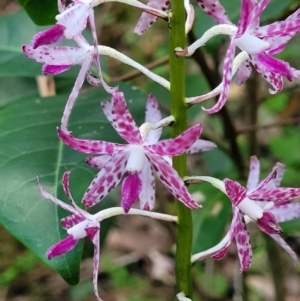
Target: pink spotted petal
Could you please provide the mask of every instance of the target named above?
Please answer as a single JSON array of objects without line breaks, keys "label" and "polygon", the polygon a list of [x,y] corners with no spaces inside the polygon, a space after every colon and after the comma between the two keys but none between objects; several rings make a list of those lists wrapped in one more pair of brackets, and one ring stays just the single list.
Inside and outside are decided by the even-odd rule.
[{"label": "pink spotted petal", "polygon": [[60,74],[70,69],[71,67],[71,65],[59,65],[61,66],[53,65],[48,65],[44,64],[42,68],[42,74],[47,75],[55,75]]},{"label": "pink spotted petal", "polygon": [[87,164],[93,167],[99,168],[100,169],[104,167],[106,163],[108,163],[111,158],[111,156],[109,155],[101,155],[103,156],[91,157],[87,158],[86,161]]},{"label": "pink spotted petal", "polygon": [[279,187],[285,170],[285,165],[281,163],[277,162],[273,168],[271,172],[276,171],[275,176],[268,182],[264,184],[261,188],[268,189]]},{"label": "pink spotted petal", "polygon": [[142,144],[142,139],[139,130],[132,116],[127,107],[126,101],[122,92],[115,92],[112,97],[112,108],[111,112],[112,116],[112,120],[111,122],[113,126],[121,137],[130,144]]},{"label": "pink spotted petal", "polygon": [[247,60],[246,61],[242,63],[242,65],[238,68],[236,82],[237,85],[241,85],[250,77],[252,70],[251,65],[250,67],[250,62],[251,61]]},{"label": "pink spotted petal", "polygon": [[59,41],[64,38],[64,33],[65,27],[61,25],[57,24],[48,29],[38,33],[33,37],[32,44],[33,49],[35,49],[43,45],[47,45],[55,43]]},{"label": "pink spotted petal", "polygon": [[[274,37],[267,37],[267,32],[269,29],[269,25],[271,29],[273,27],[287,26],[285,25],[281,25],[281,22],[277,22],[274,23],[266,26],[265,26],[257,28],[257,29],[258,30],[253,33],[257,36],[262,37],[261,35],[263,35],[264,40],[269,43],[271,46],[271,48],[267,50],[269,55],[274,55],[282,51],[290,40],[299,30],[295,30],[287,31],[283,36],[279,31],[279,35]],[[281,21],[284,23],[293,23],[293,25],[286,25],[288,26],[297,27],[297,24],[299,24],[300,16],[300,9],[298,9],[284,21]]]},{"label": "pink spotted petal", "polygon": [[271,0],[262,0],[254,6],[254,8],[251,13],[248,20],[248,26],[252,29],[258,26],[260,17],[262,13],[267,6],[270,1]]},{"label": "pink spotted petal", "polygon": [[123,151],[124,145],[109,142],[96,140],[83,139],[79,139],[74,137],[70,134],[70,132],[62,130],[63,129],[58,129],[58,135],[60,138],[65,144],[78,151],[81,152],[89,154],[96,154],[111,155],[117,152]]},{"label": "pink spotted petal", "polygon": [[71,206],[63,202],[50,194],[46,191],[45,190],[42,186],[39,181],[39,178],[37,178],[37,184],[40,192],[43,197],[50,200],[57,205],[66,210],[74,214],[78,214],[78,212]]},{"label": "pink spotted petal", "polygon": [[73,249],[74,249],[78,242],[78,240],[75,240],[72,235],[68,236],[51,247],[47,250],[46,255],[48,259],[52,259],[54,257],[59,256],[72,250]]},{"label": "pink spotted petal", "polygon": [[62,179],[62,184],[65,195],[71,200],[73,200],[70,190],[69,185],[69,181],[70,171],[68,171],[64,173]]},{"label": "pink spotted petal", "polygon": [[222,84],[223,82],[223,89],[218,100],[217,104],[215,104],[212,108],[208,109],[203,108],[203,110],[209,112],[207,113],[212,114],[216,113],[222,109],[222,108],[225,104],[227,100],[230,87],[230,85],[232,74],[232,65],[234,57],[235,51],[235,44],[234,39],[232,39],[225,56],[223,70],[223,72],[224,70]]},{"label": "pink spotted petal", "polygon": [[290,65],[286,62],[273,57],[263,53],[257,55],[257,58],[260,64],[261,64],[267,69],[272,72],[274,72],[280,74],[284,76],[289,80],[291,81],[293,80],[292,71]]},{"label": "pink spotted petal", "polygon": [[262,189],[256,190],[248,195],[248,197],[254,200],[270,201],[277,202],[277,201],[284,202],[290,201],[296,198],[300,197],[300,188],[279,187],[275,187],[277,188],[266,189]]},{"label": "pink spotted petal", "polygon": [[207,15],[208,15],[214,19],[217,23],[222,24],[232,24],[232,23],[229,19],[225,10],[218,0],[197,0],[197,2]]},{"label": "pink spotted petal", "polygon": [[102,301],[102,300],[99,295],[98,290],[98,272],[99,268],[100,250],[100,230],[99,232],[98,230],[99,234],[95,235],[92,241],[94,245],[93,267],[93,280],[94,292],[96,297],[98,301]]},{"label": "pink spotted petal", "polygon": [[269,187],[270,184],[270,187],[273,187],[275,182],[274,181],[276,180],[277,176],[277,171],[280,166],[281,165],[277,163],[273,168],[271,172],[269,173],[267,177],[257,184],[254,190],[248,193],[249,198],[251,194],[252,197],[252,193],[258,192],[259,190],[264,189]]},{"label": "pink spotted petal", "polygon": [[64,46],[42,46],[36,49],[29,45],[23,45],[22,50],[25,56],[36,61],[37,62],[52,66],[68,66],[77,64],[81,64],[87,56],[87,51],[81,48],[70,47]]},{"label": "pink spotted petal", "polygon": [[102,82],[100,78],[93,76],[91,72],[89,70],[86,75],[86,79],[89,84],[93,86],[101,86],[102,84]]},{"label": "pink spotted petal", "polygon": [[254,6],[251,0],[242,0],[241,3],[241,12],[240,17],[238,23],[238,28],[235,39],[240,37],[245,33],[247,29],[250,24],[251,13],[253,12]]},{"label": "pink spotted petal", "polygon": [[248,269],[250,267],[252,259],[252,251],[250,241],[250,236],[248,231],[246,225],[244,218],[240,215],[239,220],[239,221],[237,225],[237,233],[235,237],[236,241],[238,254],[240,262],[240,271],[244,271]]},{"label": "pink spotted petal", "polygon": [[101,200],[112,190],[116,187],[121,180],[125,172],[125,165],[126,167],[128,152],[120,152],[113,155],[110,161],[105,164],[105,165],[97,175],[88,188],[83,197],[82,202],[85,206],[90,207],[94,206],[96,204]]},{"label": "pink spotted petal", "polygon": [[[145,122],[152,123],[156,123],[162,119],[162,117],[157,100],[156,99],[152,93],[148,97],[146,104],[145,121]],[[144,144],[153,144],[159,141],[162,132],[162,128],[158,128],[160,129],[153,130],[149,132],[145,140],[144,139]]]},{"label": "pink spotted petal", "polygon": [[275,204],[276,205],[269,210],[274,215],[277,222],[279,223],[296,219],[300,217],[300,203],[290,203],[279,205],[278,206],[276,202]]},{"label": "pink spotted petal", "polygon": [[213,254],[212,258],[219,260],[223,258],[226,255],[230,245],[235,237],[238,231],[238,226],[240,222],[240,212],[238,208],[237,207],[233,207],[233,216],[229,232],[229,239],[226,245],[219,251],[214,254]]},{"label": "pink spotted petal", "polygon": [[77,77],[70,95],[65,106],[63,114],[61,121],[61,129],[67,131],[68,127],[68,120],[76,100],[79,94],[79,92],[84,82],[84,81],[86,74],[91,67],[91,58],[86,58],[83,62],[81,68]]},{"label": "pink spotted petal", "polygon": [[202,129],[202,125],[198,124],[190,128],[174,139],[162,140],[152,145],[146,145],[143,147],[149,151],[149,152],[154,153],[161,156],[176,156],[181,154],[188,150],[188,148],[194,144],[197,140],[201,133]]},{"label": "pink spotted petal", "polygon": [[83,4],[77,4],[75,5],[69,5],[64,12],[56,17],[57,21],[57,24],[61,25],[65,28],[64,33],[65,38],[67,39],[71,39],[80,34],[86,27],[90,8],[87,5]]},{"label": "pink spotted petal", "polygon": [[148,160],[145,160],[144,167],[140,175],[140,176],[142,183],[142,187],[141,191],[139,195],[140,204],[140,208],[143,210],[152,210],[154,206],[155,202],[155,182],[154,171]]},{"label": "pink spotted petal", "polygon": [[61,219],[61,224],[63,229],[67,230],[71,228],[81,222],[85,220],[85,217],[77,213],[76,213]]},{"label": "pink spotted petal", "polygon": [[199,152],[212,150],[216,148],[217,147],[216,144],[210,141],[199,139],[198,139],[188,148],[187,153],[190,154],[198,153]]},{"label": "pink spotted petal", "polygon": [[274,90],[269,89],[269,91],[271,94],[275,94],[282,90],[283,86],[283,82],[282,75],[278,73],[272,71],[268,69],[268,66],[266,66],[259,61],[257,55],[252,55],[251,58],[252,63],[255,68],[263,77],[273,88]]},{"label": "pink spotted petal", "polygon": [[224,179],[224,181],[226,192],[232,203],[234,207],[236,207],[245,199],[246,195],[246,189],[237,182],[228,179]]},{"label": "pink spotted petal", "polygon": [[177,199],[183,203],[188,207],[192,209],[196,209],[200,207],[192,198],[185,185],[183,181],[178,174],[169,163],[168,163],[160,156],[153,154],[148,153],[147,156],[153,167],[157,175],[162,182]]},{"label": "pink spotted petal", "polygon": [[123,181],[121,189],[121,196],[122,194],[121,204],[126,214],[130,210],[132,206],[137,199],[141,191],[142,187],[142,182],[140,177],[138,173],[135,172],[128,175]]},{"label": "pink spotted petal", "polygon": [[297,255],[291,248],[284,240],[280,235],[276,234],[271,234],[270,236],[288,253],[292,258],[294,262],[294,265],[297,266],[298,264],[298,259]]},{"label": "pink spotted petal", "polygon": [[[155,23],[157,19],[157,17],[152,15],[145,12],[143,12],[134,30],[134,33],[141,35],[149,29],[153,23]],[[158,0],[149,0],[147,4],[150,7],[165,11],[169,8],[170,1],[168,0],[162,0],[164,1]]]},{"label": "pink spotted petal", "polygon": [[[275,37],[276,38],[285,37],[289,37],[289,39],[297,33],[299,32],[300,28],[300,21],[299,17],[296,19],[292,19],[290,20],[288,19],[284,21],[278,21],[268,25],[257,28],[254,32],[255,35],[261,38]],[[297,14],[300,10],[298,8],[298,10]]]},{"label": "pink spotted petal", "polygon": [[263,212],[263,214],[262,218],[258,219],[257,220],[256,222],[258,226],[260,229],[261,230],[267,234],[278,234],[282,233],[282,230],[279,225],[275,218],[275,217],[271,212],[267,211],[268,212]]},{"label": "pink spotted petal", "polygon": [[248,192],[249,191],[254,190],[258,185],[259,181],[260,167],[260,163],[256,156],[252,156],[250,159],[250,161],[249,174],[246,188]]}]

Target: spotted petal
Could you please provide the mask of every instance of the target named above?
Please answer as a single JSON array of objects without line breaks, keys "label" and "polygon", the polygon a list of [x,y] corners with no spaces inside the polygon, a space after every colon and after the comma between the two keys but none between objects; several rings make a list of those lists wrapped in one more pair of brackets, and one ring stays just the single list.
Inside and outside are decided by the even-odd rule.
[{"label": "spotted petal", "polygon": [[238,182],[227,179],[224,179],[224,181],[226,192],[232,203],[235,207],[237,206],[245,199],[246,195],[246,189],[238,183]]},{"label": "spotted petal", "polygon": [[96,154],[111,155],[117,152],[119,152],[123,150],[124,146],[120,144],[113,143],[104,141],[94,140],[80,139],[73,137],[70,133],[70,132],[62,130],[63,129],[58,129],[58,135],[60,138],[65,144],[78,151],[81,152],[89,154]]},{"label": "spotted petal", "polygon": [[218,101],[213,107],[209,109],[203,109],[205,108],[202,109],[206,111],[210,114],[213,114],[219,111],[225,104],[227,100],[230,87],[230,85],[232,74],[232,65],[235,52],[235,43],[234,39],[232,39],[225,56],[223,70],[224,70],[222,84],[223,82],[223,89],[219,97]]},{"label": "spotted petal", "polygon": [[228,17],[226,12],[225,10],[218,0],[197,0],[197,2],[207,15],[211,16],[217,23],[222,24],[232,24]]},{"label": "spotted petal", "polygon": [[80,64],[83,62],[87,55],[87,51],[82,48],[71,47],[63,46],[41,46],[36,49],[30,45],[23,45],[22,50],[25,56],[36,61],[37,62],[49,65],[56,66],[67,66],[71,65]]},{"label": "spotted petal", "polygon": [[250,62],[251,61],[247,60],[246,61],[242,63],[240,67],[238,68],[236,82],[237,85],[241,85],[250,77],[252,70],[251,65],[250,67]]},{"label": "spotted petal", "polygon": [[85,217],[77,213],[76,213],[61,219],[61,224],[63,229],[67,230],[71,228],[76,225],[85,220]]},{"label": "spotted petal", "polygon": [[[145,121],[146,122],[151,123],[155,123],[161,120],[162,119],[162,115],[159,109],[159,106],[157,101],[153,94],[149,94],[146,104]],[[155,130],[151,130],[144,141],[144,144],[152,144],[156,143],[159,139],[161,135],[162,131],[162,128],[160,128]]]},{"label": "spotted petal", "polygon": [[64,34],[65,38],[70,39],[71,39],[78,35],[86,28],[88,16],[89,16],[89,11],[91,8],[84,4],[77,4],[75,5],[69,5],[64,12],[56,16],[57,22],[57,24],[59,24],[65,27]]},{"label": "spotted petal", "polygon": [[113,155],[110,161],[105,164],[105,165],[97,175],[88,188],[83,197],[82,202],[85,206],[90,207],[95,205],[101,200],[112,190],[116,187],[121,180],[125,172],[125,168],[127,160],[128,152],[121,152]]},{"label": "spotted petal", "polygon": [[240,216],[239,221],[237,225],[237,233],[235,237],[237,245],[238,254],[240,262],[240,270],[243,271],[247,270],[250,267],[252,259],[252,251],[250,243],[250,236],[248,231],[246,225],[244,218]]},{"label": "spotted petal", "polygon": [[270,1],[271,0],[261,0],[260,2],[255,5],[249,17],[248,22],[248,26],[252,27],[250,28],[257,27],[259,23],[260,14],[261,15],[264,10],[267,6]]},{"label": "spotted petal", "polygon": [[280,223],[283,222],[292,220],[300,217],[300,203],[289,203],[281,205],[274,204],[276,205],[269,210],[270,211],[274,214],[276,221]]},{"label": "spotted petal", "polygon": [[[143,12],[134,30],[135,33],[139,35],[141,35],[145,32],[150,28],[152,24],[156,22],[157,18],[156,16]],[[164,1],[158,0],[149,0],[147,4],[150,7],[165,11],[169,8],[170,1],[168,0],[162,0]]]},{"label": "spotted petal", "polygon": [[257,186],[259,182],[260,167],[260,163],[256,156],[252,156],[250,159],[250,163],[249,174],[246,188],[248,192],[249,191],[254,190]]},{"label": "spotted petal", "polygon": [[97,232],[97,233],[92,240],[92,241],[94,245],[93,267],[93,282],[94,292],[96,297],[98,301],[102,301],[102,300],[99,295],[98,290],[98,271],[99,267],[100,251],[100,231]]},{"label": "spotted petal", "polygon": [[132,116],[127,107],[126,101],[122,92],[115,92],[112,97],[111,118],[111,122],[113,126],[121,137],[129,143],[132,144],[142,144],[142,139],[139,130]]},{"label": "spotted petal", "polygon": [[139,195],[140,203],[140,208],[143,210],[152,210],[154,206],[155,200],[155,183],[154,172],[153,168],[148,160],[145,160],[144,167],[142,171],[140,176],[142,183],[142,187],[141,191]]},{"label": "spotted petal", "polygon": [[282,75],[275,72],[270,71],[267,66],[261,63],[257,55],[252,55],[251,58],[253,65],[258,72],[259,73],[263,76],[268,83],[272,86],[274,90],[269,89],[269,91],[271,94],[275,94],[282,90],[283,86],[283,82]]},{"label": "spotted petal", "polygon": [[246,31],[248,27],[250,24],[250,18],[254,8],[254,4],[249,0],[242,0],[241,3],[241,12],[240,17],[238,23],[238,29],[236,34],[236,38],[238,38],[242,36]]},{"label": "spotted petal", "polygon": [[290,201],[298,197],[300,197],[300,188],[279,187],[275,187],[277,188],[267,189],[263,189],[257,190],[248,195],[248,197],[255,200],[272,201],[276,202],[277,201]]},{"label": "spotted petal", "polygon": [[94,167],[98,168],[100,169],[104,167],[107,162],[111,159],[111,156],[109,155],[101,155],[103,156],[90,157],[86,159],[86,163],[91,166]]},{"label": "spotted petal", "polygon": [[174,139],[162,140],[152,145],[145,145],[144,148],[151,152],[161,156],[165,156],[167,155],[172,156],[176,156],[181,154],[185,152],[189,147],[195,143],[201,133],[202,129],[202,125],[199,124],[194,126],[190,128]]},{"label": "spotted petal", "polygon": [[148,152],[147,156],[153,167],[156,173],[159,178],[163,183],[176,198],[190,208],[193,209],[199,208],[199,206],[192,198],[185,185],[183,181],[178,174],[172,167],[171,165],[166,162],[163,158],[155,154],[149,153]]}]

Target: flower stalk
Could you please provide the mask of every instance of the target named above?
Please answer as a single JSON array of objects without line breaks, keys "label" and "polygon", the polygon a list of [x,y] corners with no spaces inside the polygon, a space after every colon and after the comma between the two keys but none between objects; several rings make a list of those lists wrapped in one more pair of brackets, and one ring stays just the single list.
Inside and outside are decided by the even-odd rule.
[{"label": "flower stalk", "polygon": [[[172,128],[172,137],[175,137],[187,129],[187,107],[185,103],[185,66],[183,57],[177,57],[175,54],[174,49],[178,47],[185,48],[185,22],[186,15],[183,0],[171,0],[172,11],[172,15],[169,26],[170,30],[169,38],[170,72],[170,81],[171,87],[170,91],[171,103],[171,113],[175,118],[176,121]],[[190,259],[192,248],[192,239],[193,233],[192,218],[190,209],[183,205],[178,200],[176,201],[178,218],[177,237],[176,264],[176,279],[178,290],[186,296],[191,297],[192,293],[191,284],[191,275],[190,271],[191,267]],[[173,166],[180,176],[183,177],[186,173],[186,155],[182,155],[173,158]]]}]

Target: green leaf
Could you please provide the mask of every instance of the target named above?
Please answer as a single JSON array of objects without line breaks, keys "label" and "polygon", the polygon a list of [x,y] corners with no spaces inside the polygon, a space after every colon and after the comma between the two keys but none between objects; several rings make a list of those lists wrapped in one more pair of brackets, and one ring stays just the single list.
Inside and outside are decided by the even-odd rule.
[{"label": "green leaf", "polygon": [[23,7],[32,20],[38,25],[50,25],[55,23],[55,17],[58,13],[57,2],[56,0],[42,0],[44,1],[36,0],[18,0],[18,1]]},{"label": "green leaf", "polygon": [[[61,185],[61,178],[64,171],[71,170],[70,186],[74,199],[79,203],[84,192],[92,180],[97,170],[89,167],[85,164],[86,155],[77,152],[61,143],[56,134],[56,127],[59,126],[64,106],[69,95],[63,95],[50,98],[40,98],[36,93],[29,95],[22,95],[11,102],[5,102],[0,109],[0,181],[1,185],[0,194],[0,221],[6,228],[44,261],[59,273],[69,284],[77,284],[79,277],[79,267],[82,250],[82,243],[72,251],[64,255],[48,261],[45,256],[46,249],[66,236],[66,232],[60,227],[60,219],[69,214],[49,201],[41,197],[36,186],[36,176],[39,175],[41,183],[47,191],[62,200],[68,201],[64,195]],[[70,120],[70,128],[75,136],[121,142],[115,131],[105,118],[100,107],[100,101],[109,100],[110,96],[101,89],[97,89],[81,95],[77,102]],[[139,92],[126,85],[121,84],[120,88],[125,94],[130,108],[139,124],[144,121],[145,103],[146,97]],[[107,205],[109,200],[104,200],[101,204]]]}]

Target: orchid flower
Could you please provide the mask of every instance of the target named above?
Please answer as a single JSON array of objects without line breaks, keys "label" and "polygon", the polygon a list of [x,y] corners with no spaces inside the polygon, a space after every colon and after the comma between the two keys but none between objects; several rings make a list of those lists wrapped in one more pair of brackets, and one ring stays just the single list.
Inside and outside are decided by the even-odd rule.
[{"label": "orchid flower", "polygon": [[[200,0],[201,7],[220,24],[211,28],[198,40],[188,47],[184,49],[178,48],[174,50],[176,54],[182,56],[189,56],[193,54],[195,50],[204,44],[215,35],[224,34],[231,36],[231,41],[224,58],[222,88],[218,102],[212,108],[204,110],[211,114],[219,111],[224,105],[227,99],[230,86],[231,79],[234,74],[232,71],[232,67],[236,46],[247,53],[250,56],[238,67],[237,80],[237,84],[242,84],[247,80],[251,73],[250,61],[254,67],[268,82],[272,86],[274,90],[268,90],[273,94],[282,90],[283,86],[283,76],[292,81],[294,77],[300,76],[287,62],[278,59],[272,56],[283,50],[288,41],[297,33],[300,31],[300,8],[284,21],[276,22],[266,26],[259,27],[259,17],[269,2],[269,0],[262,0],[258,2],[254,0],[242,0],[240,18],[237,26],[233,25],[224,14],[225,10],[218,1],[214,1],[214,6],[212,9],[212,4],[210,0]],[[205,100],[200,97],[199,102]]]},{"label": "orchid flower", "polygon": [[[64,191],[67,196],[72,202],[72,206],[63,202],[50,194],[43,188],[38,179],[37,180],[37,184],[41,194],[44,198],[48,199],[58,206],[71,213],[71,215],[61,219],[62,228],[67,230],[68,236],[52,246],[47,250],[46,255],[48,260],[66,253],[74,249],[80,239],[87,237],[91,240],[94,245],[93,270],[93,278],[94,292],[98,301],[102,301],[98,293],[98,278],[99,256],[100,247],[99,244],[100,222],[103,220],[113,216],[124,214],[124,210],[121,208],[115,207],[103,210],[93,215],[80,208],[74,201],[71,195],[69,187],[69,178],[70,172],[65,172],[62,181]],[[128,213],[129,214],[141,215],[172,222],[177,222],[177,217],[169,215],[135,209],[131,209]]]},{"label": "orchid flower", "polygon": [[[223,181],[210,177],[204,176],[188,177],[184,178],[187,183],[193,183],[201,181],[205,181],[210,183],[223,192],[230,198],[233,208],[233,218],[229,232],[219,245],[212,248],[208,252],[204,251],[206,256],[212,252],[214,253],[213,258],[218,259],[222,259],[226,254],[231,243],[234,238],[236,239],[238,254],[242,271],[250,267],[252,257],[252,253],[249,234],[247,230],[246,223],[251,221],[255,221],[260,229],[264,232],[268,234],[284,248],[291,256],[297,262],[297,256],[279,235],[282,231],[278,223],[294,219],[300,217],[300,203],[292,203],[292,200],[300,196],[300,188],[278,187],[281,181],[284,170],[284,164],[277,163],[270,174],[263,180],[259,183],[259,178],[260,166],[257,157],[251,157],[250,164],[250,171],[246,189],[236,182],[228,179]],[[194,255],[192,260],[203,258],[203,254],[199,253]]]},{"label": "orchid flower", "polygon": [[[80,47],[54,46],[41,46],[35,49],[30,45],[23,45],[23,53],[29,58],[43,64],[42,71],[43,74],[50,74],[54,75],[59,74],[68,70],[74,65],[81,64],[82,66],[76,80],[66,105],[61,122],[61,128],[67,131],[67,125],[70,114],[84,81],[85,76],[90,84],[97,86],[102,84],[101,80],[92,76],[91,69],[93,63],[95,63],[94,51],[93,46],[89,45],[87,41],[82,37]],[[149,70],[140,64],[112,48],[99,45],[97,48],[98,54],[112,57],[139,70],[147,76],[169,90],[170,88],[170,83],[165,79]]]},{"label": "orchid flower", "polygon": [[[109,87],[105,82],[102,77],[99,57],[97,49],[98,44],[94,18],[93,4],[93,0],[73,0],[66,8],[65,1],[58,0],[58,8],[60,13],[56,17],[57,23],[52,27],[36,34],[32,40],[32,50],[27,45],[26,49],[33,53],[33,49],[39,48],[41,46],[52,44],[58,42],[64,38],[69,39],[73,39],[79,46],[83,48],[82,52],[87,52],[87,43],[82,35],[82,32],[86,27],[88,20],[93,37],[94,50],[85,56],[86,65],[81,70],[84,75],[80,74],[84,77],[90,67],[92,62],[96,65],[98,75],[102,85],[107,92],[111,94],[115,91],[115,88]],[[44,66],[43,70],[45,73],[56,74],[66,71],[71,67],[69,64],[64,65],[60,65],[60,69],[55,62],[56,57],[51,57],[52,61],[48,59],[49,63]],[[43,48],[40,52],[48,53]],[[51,52],[47,55],[51,56]],[[81,62],[83,53],[81,55]],[[23,47],[23,53],[24,51],[24,45]]]},{"label": "orchid flower", "polygon": [[[154,199],[153,185],[154,181],[153,173],[155,171],[159,178],[174,196],[190,208],[198,208],[197,203],[193,200],[179,175],[166,160],[165,156],[176,156],[185,152],[197,141],[202,129],[202,125],[196,125],[190,128],[174,139],[164,140],[158,142],[152,143],[153,138],[147,138],[150,127],[142,125],[139,129],[133,119],[127,107],[123,93],[119,92],[114,92],[111,103],[106,101],[102,103],[102,107],[105,114],[109,121],[119,134],[128,144],[120,144],[103,141],[80,139],[73,137],[69,132],[59,129],[58,134],[63,142],[78,151],[89,154],[104,155],[98,159],[92,160],[94,165],[102,168],[87,190],[83,197],[82,203],[89,207],[96,204],[114,188],[117,186],[126,172],[128,173],[122,184],[121,190],[122,194],[121,204],[126,212],[130,209],[132,205],[140,195],[144,193]],[[154,136],[157,142],[159,132],[152,132],[149,137]],[[167,124],[175,120],[173,118],[169,118]],[[148,204],[150,208],[153,200],[151,199]],[[153,110],[153,114],[157,114],[157,110]]]},{"label": "orchid flower", "polygon": [[56,17],[57,22],[54,26],[35,35],[32,41],[33,48],[36,48],[40,46],[56,43],[64,38],[69,39],[74,39],[76,42],[76,37],[80,36],[82,32],[86,27],[88,21],[93,35],[94,45],[98,45],[95,25],[93,8],[99,4],[111,1],[112,2],[122,2],[141,9],[157,17],[168,18],[168,14],[165,12],[146,5],[136,0],[71,0],[71,2],[67,7],[65,4],[66,0],[58,0],[58,7],[59,13]]},{"label": "orchid flower", "polygon": [[[162,127],[160,126],[162,122],[165,123],[166,119],[162,119],[162,116],[156,99],[151,93],[147,99],[146,106],[145,123],[140,127],[140,131],[145,137],[144,143],[149,145],[150,144],[154,144],[158,142],[162,133]],[[139,194],[140,208],[144,210],[152,210],[154,206],[155,198],[155,181],[153,167],[147,162],[141,174],[142,184],[142,188]],[[197,139],[195,143],[190,147],[188,148],[187,153],[196,153],[200,151],[206,151],[214,149],[217,146],[212,142],[200,139]],[[103,155],[101,156],[91,157],[86,160],[87,163],[92,166],[100,169],[104,167],[107,162],[111,159],[112,155]],[[171,157],[164,156],[164,159],[170,163],[172,163]],[[174,119],[169,120],[172,122]]]}]

